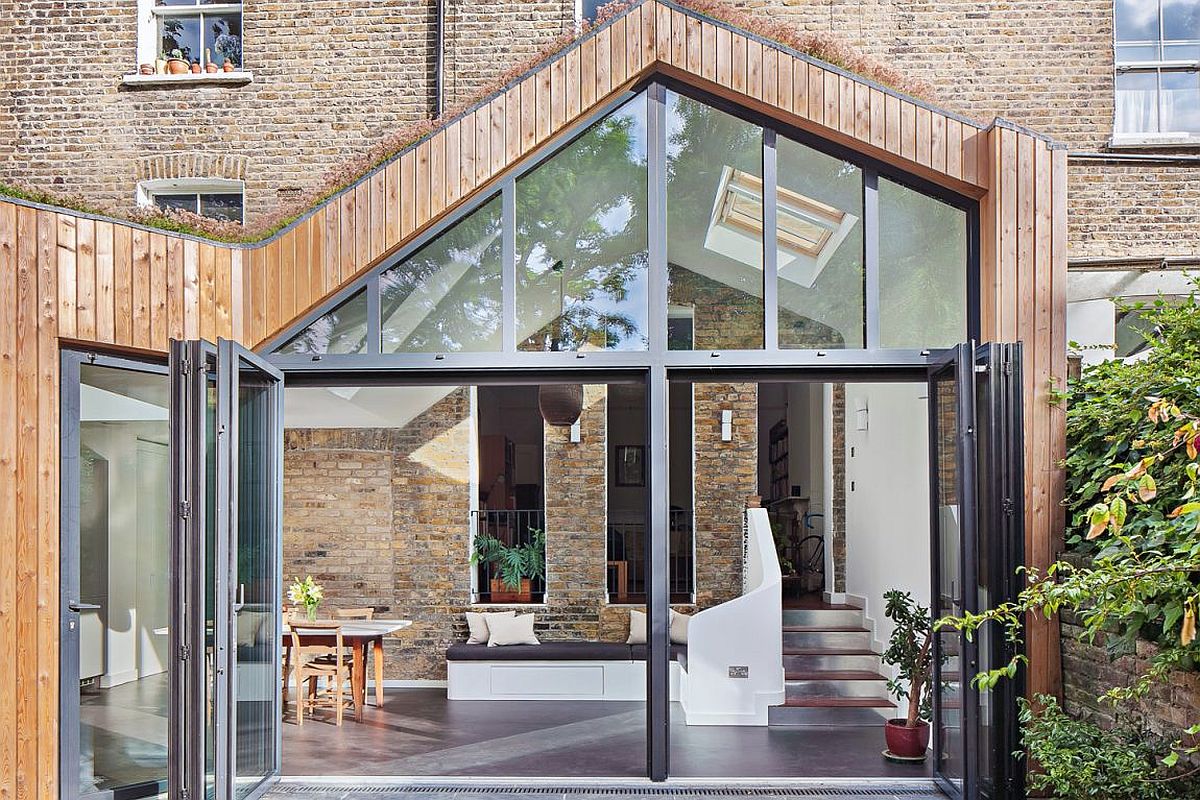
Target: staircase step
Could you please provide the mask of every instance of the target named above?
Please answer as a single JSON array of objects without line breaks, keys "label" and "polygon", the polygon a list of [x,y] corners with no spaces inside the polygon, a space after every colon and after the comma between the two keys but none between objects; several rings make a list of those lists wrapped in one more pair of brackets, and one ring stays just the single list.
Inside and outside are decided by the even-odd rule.
[{"label": "staircase step", "polygon": [[895,715],[895,706],[888,701],[870,698],[815,698],[790,701],[786,705],[769,707],[768,720],[770,726],[878,726]]},{"label": "staircase step", "polygon": [[783,613],[783,625],[788,626],[850,626],[861,627],[863,623],[863,610],[850,606],[839,606],[827,608],[793,609],[784,608]]},{"label": "staircase step", "polygon": [[879,655],[869,650],[861,649],[812,649],[808,650],[785,650],[783,657],[784,672],[837,671],[864,671],[879,672],[881,664]]},{"label": "staircase step", "polygon": [[886,677],[878,672],[867,670],[797,670],[785,673],[785,680],[790,681],[887,681]]},{"label": "staircase step", "polygon": [[864,628],[840,628],[832,629],[807,627],[803,630],[793,631],[785,628],[783,632],[783,646],[785,651],[835,649],[860,650],[871,650],[871,633]]},{"label": "staircase step", "polygon": [[812,698],[804,698],[788,699],[783,705],[784,707],[821,708],[851,708],[858,707],[881,708],[895,708],[896,704],[886,698],[832,697],[814,697]]},{"label": "staircase step", "polygon": [[793,633],[834,632],[846,632],[869,633],[868,629],[860,626],[846,625],[784,625],[782,629],[784,632]]},{"label": "staircase step", "polygon": [[[785,696],[788,701],[801,698],[887,698],[886,680],[881,676],[865,671],[819,671],[787,674],[785,682]],[[854,677],[848,679],[825,676],[850,675]],[[818,677],[793,678],[796,674]]]}]

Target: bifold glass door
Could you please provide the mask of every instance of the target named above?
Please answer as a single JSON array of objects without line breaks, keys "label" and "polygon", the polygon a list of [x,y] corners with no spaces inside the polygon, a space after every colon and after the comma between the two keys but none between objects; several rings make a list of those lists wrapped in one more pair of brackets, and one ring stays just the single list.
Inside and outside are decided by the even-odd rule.
[{"label": "bifold glass door", "polygon": [[[933,618],[979,611],[1012,598],[1019,590],[1018,566],[1023,563],[1022,398],[1019,344],[957,345],[929,367]],[[971,683],[977,672],[1009,661],[1012,647],[997,630],[985,629],[970,639],[949,628],[936,634],[933,645],[933,726],[934,778],[951,797],[1020,798],[1021,768],[1009,755],[1016,747],[1015,698],[1022,687],[1010,683],[989,692],[979,692]]]},{"label": "bifold glass door", "polygon": [[170,643],[180,662],[171,685],[172,702],[179,712],[171,727],[171,749],[175,755],[171,795],[187,800],[203,796],[224,799],[248,797],[279,769],[279,577],[281,508],[282,380],[280,373],[234,342],[219,340],[215,346],[204,341],[172,342],[169,371],[171,383],[172,504],[177,534],[173,539],[181,579],[174,583],[181,621]]}]

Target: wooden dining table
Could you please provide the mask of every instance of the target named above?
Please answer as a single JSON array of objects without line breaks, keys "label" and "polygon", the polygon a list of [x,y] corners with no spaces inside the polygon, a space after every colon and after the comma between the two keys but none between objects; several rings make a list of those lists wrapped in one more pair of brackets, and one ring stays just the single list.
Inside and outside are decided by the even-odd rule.
[{"label": "wooden dining table", "polygon": [[[374,658],[375,699],[377,707],[383,705],[383,638],[411,626],[412,620],[388,619],[367,620],[320,620],[324,624],[334,623],[340,624],[343,643],[352,650],[351,688],[354,705],[355,722],[362,722],[365,699],[366,677],[365,653],[368,645],[372,646]],[[316,629],[304,634],[306,644],[336,647],[336,634],[331,631],[327,632],[323,629]],[[290,651],[292,643],[290,624],[285,620],[281,644]],[[306,631],[301,620],[295,625],[299,630]]]}]

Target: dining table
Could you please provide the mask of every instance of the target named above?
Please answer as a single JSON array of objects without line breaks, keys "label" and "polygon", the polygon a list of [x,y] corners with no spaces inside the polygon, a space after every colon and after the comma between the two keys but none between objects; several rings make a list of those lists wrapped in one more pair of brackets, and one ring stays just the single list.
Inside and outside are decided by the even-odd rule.
[{"label": "dining table", "polygon": [[[323,624],[335,623],[340,625],[343,644],[351,649],[352,655],[351,684],[355,722],[362,722],[366,691],[366,673],[365,654],[368,646],[372,647],[374,658],[375,701],[379,708],[383,703],[383,638],[411,626],[412,620],[378,618],[369,620],[318,620]],[[336,635],[332,630],[321,628],[305,632],[305,644],[336,647]],[[289,652],[292,644],[290,623],[285,619],[283,631],[282,644]],[[294,624],[301,632],[306,630],[302,619]]]}]

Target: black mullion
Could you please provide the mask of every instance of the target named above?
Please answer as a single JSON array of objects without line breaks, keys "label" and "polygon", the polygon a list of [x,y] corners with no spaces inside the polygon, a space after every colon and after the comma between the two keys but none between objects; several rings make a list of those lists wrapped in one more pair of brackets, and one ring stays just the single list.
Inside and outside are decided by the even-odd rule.
[{"label": "black mullion", "polygon": [[666,93],[663,84],[655,83],[646,88],[647,174],[648,288],[647,293],[649,307],[647,316],[649,348],[651,354],[664,354],[668,346],[668,268],[666,116]]},{"label": "black mullion", "polygon": [[762,243],[764,324],[763,329],[763,348],[768,351],[778,351],[779,329],[778,257],[778,225],[777,186],[778,172],[776,134],[774,128],[763,128],[762,164],[763,176],[763,239]]},{"label": "black mullion", "polygon": [[649,447],[647,491],[649,541],[646,550],[647,644],[647,766],[651,781],[665,781],[669,775],[670,734],[669,559],[669,459],[668,455],[669,385],[665,367],[659,364],[649,370],[646,378],[647,424]]},{"label": "black mullion", "polygon": [[502,183],[502,276],[501,289],[502,311],[502,341],[501,352],[506,353],[515,352],[517,348],[516,335],[516,226],[515,217],[516,213],[515,180],[511,176]]},{"label": "black mullion", "polygon": [[864,300],[865,347],[868,351],[881,348],[880,312],[881,306],[881,296],[879,230],[879,212],[878,173],[872,169],[863,169],[862,174],[863,194]]}]

